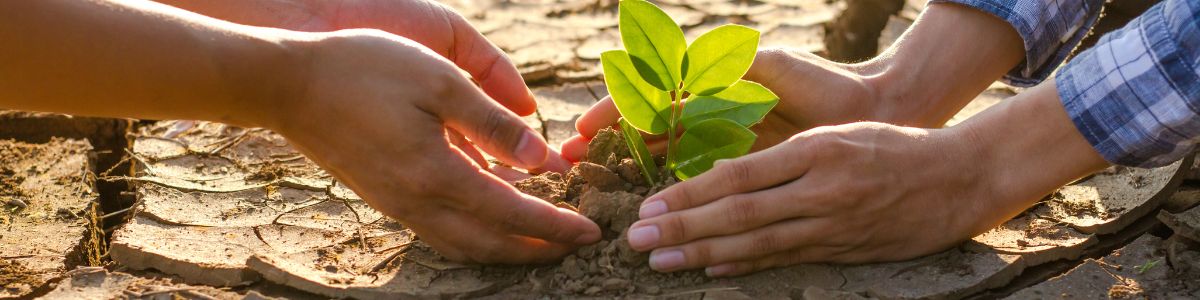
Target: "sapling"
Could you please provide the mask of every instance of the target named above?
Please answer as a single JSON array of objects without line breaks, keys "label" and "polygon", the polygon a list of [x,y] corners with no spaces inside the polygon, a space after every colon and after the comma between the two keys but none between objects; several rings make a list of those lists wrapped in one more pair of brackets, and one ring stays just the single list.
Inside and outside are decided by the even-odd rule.
[{"label": "sapling", "polygon": [[760,33],[748,27],[731,24],[718,27],[698,37],[688,45],[681,29],[670,17],[655,5],[642,0],[622,0],[619,5],[619,30],[625,49],[602,52],[601,61],[607,88],[621,116],[620,125],[634,159],[650,184],[659,183],[659,169],[640,134],[667,135],[666,169],[683,181],[709,170],[716,160],[738,157],[747,153],[757,137],[748,127],[760,122],[779,100],[773,92],[757,83],[740,79],[747,72],[756,54]]}]

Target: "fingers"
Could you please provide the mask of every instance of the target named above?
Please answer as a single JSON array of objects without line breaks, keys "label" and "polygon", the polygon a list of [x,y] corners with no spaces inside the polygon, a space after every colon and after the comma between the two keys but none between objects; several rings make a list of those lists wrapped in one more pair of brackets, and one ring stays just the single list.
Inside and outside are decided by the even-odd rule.
[{"label": "fingers", "polygon": [[645,251],[660,247],[676,245],[709,237],[745,232],[783,220],[811,216],[817,211],[811,206],[821,202],[812,200],[818,196],[810,189],[802,188],[802,181],[797,180],[779,187],[751,193],[730,195],[708,204],[641,220],[633,224],[629,230],[629,243],[632,248],[639,251]]},{"label": "fingers", "polygon": [[832,233],[818,230],[824,228],[818,219],[795,219],[770,225],[741,234],[703,239],[676,247],[660,248],[651,252],[649,263],[652,269],[662,272],[701,268],[726,263],[744,261],[759,258],[783,251],[819,244],[822,238]]},{"label": "fingers", "polygon": [[488,153],[506,163],[526,169],[541,168],[546,161],[550,149],[546,142],[515,114],[493,102],[475,88],[463,83],[448,88],[453,89],[446,101],[433,101],[429,109],[444,121],[447,126],[460,133]]},{"label": "fingers", "polygon": [[562,174],[566,174],[571,167],[571,162],[567,160],[556,150],[550,149],[545,162],[542,167],[530,170],[531,173],[536,174],[540,174],[546,172],[554,172]]},{"label": "fingers", "polygon": [[576,128],[580,135],[589,139],[595,136],[600,129],[611,127],[617,124],[620,117],[620,114],[610,96],[607,96],[600,101],[594,104],[576,121]]},{"label": "fingers", "polygon": [[469,157],[481,168],[487,169],[489,166],[488,162],[473,144],[472,144],[458,132],[451,130],[447,130],[447,137],[450,142],[466,155]]},{"label": "fingers", "polygon": [[456,13],[449,13],[453,25],[455,42],[447,58],[472,75],[482,89],[492,98],[516,114],[524,116],[534,113],[536,109],[536,103],[532,94],[518,71],[508,57],[497,47],[491,43],[462,17]]},{"label": "fingers", "polygon": [[419,169],[437,170],[408,183],[432,197],[450,200],[438,202],[444,206],[458,210],[476,217],[481,223],[501,233],[521,235],[553,242],[572,244],[584,244],[597,241],[600,237],[600,231],[597,225],[585,217],[574,212],[556,207],[540,199],[521,193],[501,179],[469,163],[469,158],[457,151],[432,151],[422,163],[427,165]]},{"label": "fingers", "polygon": [[564,141],[561,146],[562,152],[561,154],[563,158],[571,162],[578,162],[583,160],[587,152],[587,148],[589,141],[591,140],[581,135],[575,135]]},{"label": "fingers", "polygon": [[672,186],[648,198],[643,203],[639,211],[639,218],[646,219],[667,213],[700,206],[730,195],[755,191],[784,183],[798,178],[805,172],[810,161],[808,151],[803,150],[800,143],[786,143],[758,152],[752,153],[736,159],[718,161],[713,168],[699,176]]}]

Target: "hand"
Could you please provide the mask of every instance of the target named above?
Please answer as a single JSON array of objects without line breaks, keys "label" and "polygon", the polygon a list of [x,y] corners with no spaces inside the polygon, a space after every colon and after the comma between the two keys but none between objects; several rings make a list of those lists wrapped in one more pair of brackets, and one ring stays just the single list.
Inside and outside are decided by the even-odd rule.
[{"label": "hand", "polygon": [[[759,135],[754,149],[762,149],[779,143],[796,133],[816,126],[847,123],[859,120],[878,120],[886,118],[876,112],[886,110],[875,91],[863,78],[864,66],[838,64],[805,52],[785,49],[760,50],[744,79],[762,84],[778,95],[781,99],[777,106],[765,117],[763,122],[750,128]],[[563,155],[567,160],[577,161],[586,154],[587,142],[601,129],[615,125],[620,116],[610,97],[606,97],[594,105],[577,120],[576,128],[580,134],[569,139],[562,145]],[[646,139],[652,150],[665,149],[665,136],[654,136]]]},{"label": "hand", "polygon": [[709,276],[736,275],[768,267],[810,262],[854,263],[905,259],[945,249],[973,235],[974,222],[981,220],[973,200],[986,199],[991,193],[985,179],[986,171],[977,168],[966,142],[954,140],[941,131],[901,127],[879,123],[855,123],[831,127],[821,127],[801,133],[774,147],[733,160],[722,161],[707,173],[669,188],[647,200],[641,210],[641,219],[629,231],[631,248],[641,251],[653,250],[649,265],[657,271],[671,271],[708,267]]},{"label": "hand", "polygon": [[[890,48],[874,59],[856,64],[835,63],[804,52],[781,50],[760,51],[745,79],[760,83],[774,91],[782,99],[762,123],[751,128],[759,135],[755,150],[777,144],[798,132],[822,125],[833,125],[859,121],[871,121],[925,128],[940,127],[980,92],[1019,62],[1024,57],[1021,39],[1008,23],[975,9],[959,5],[934,3],[928,6],[911,28]],[[579,119],[576,127],[581,134],[563,143],[563,157],[577,161],[586,151],[586,143],[599,129],[615,124],[618,114],[610,99],[605,99],[594,106]],[[666,148],[649,139],[651,150]],[[979,35],[994,38],[978,39]]]},{"label": "hand", "polygon": [[641,252],[651,250],[650,266],[662,272],[706,267],[709,276],[730,276],[782,265],[815,262],[856,263],[907,259],[943,250],[1002,223],[1060,186],[1108,165],[1078,132],[1060,104],[1052,80],[1011,99],[958,126],[945,129],[919,129],[876,123],[858,123],[808,130],[776,146],[736,159],[720,162],[709,172],[675,185],[647,199],[639,211],[641,219],[628,232],[630,247]]},{"label": "hand", "polygon": [[550,151],[544,141],[515,114],[494,102],[451,62],[420,43],[379,31],[358,29],[322,34],[315,41],[301,42],[303,56],[297,70],[307,77],[288,90],[296,93],[280,95],[283,102],[268,104],[274,113],[259,122],[287,137],[296,147],[362,196],[372,207],[400,221],[446,257],[456,260],[486,263],[522,263],[554,261],[580,245],[596,242],[600,237],[599,227],[584,217],[521,193],[474,162],[466,150],[452,145],[452,141],[462,141],[455,131],[506,163],[523,168],[543,167]]}]

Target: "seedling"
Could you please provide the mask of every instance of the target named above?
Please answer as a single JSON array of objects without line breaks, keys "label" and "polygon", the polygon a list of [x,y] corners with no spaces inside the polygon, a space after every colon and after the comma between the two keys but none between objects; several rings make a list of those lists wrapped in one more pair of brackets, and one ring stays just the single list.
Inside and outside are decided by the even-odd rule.
[{"label": "seedling", "polygon": [[[602,53],[601,60],[607,88],[622,118],[620,124],[630,150],[647,180],[657,184],[659,171],[639,131],[652,135],[667,135],[666,169],[683,181],[712,169],[713,161],[737,157],[747,153],[757,137],[748,127],[760,122],[779,100],[773,92],[757,83],[739,79],[747,72],[756,54],[760,33],[748,27],[731,24],[718,27],[700,36],[688,45],[680,28],[670,17],[655,5],[642,0],[622,0],[619,5],[619,29],[625,50],[613,50]],[[682,127],[682,135],[675,134]]]}]

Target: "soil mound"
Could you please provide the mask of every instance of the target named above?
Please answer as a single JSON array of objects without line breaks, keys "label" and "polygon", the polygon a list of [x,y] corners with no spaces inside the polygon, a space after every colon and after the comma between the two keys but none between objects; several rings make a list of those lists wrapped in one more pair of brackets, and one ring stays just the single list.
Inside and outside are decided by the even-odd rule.
[{"label": "soil mound", "polygon": [[601,296],[621,296],[635,294],[659,294],[665,289],[699,284],[708,280],[702,274],[695,272],[664,274],[651,270],[647,264],[648,254],[635,251],[628,246],[626,231],[638,218],[638,209],[645,198],[674,182],[647,183],[632,159],[619,132],[605,128],[590,142],[587,160],[576,165],[566,174],[546,173],[515,183],[518,189],[561,207],[574,209],[598,224],[603,231],[603,240],[596,244],[584,247],[566,257],[560,265],[548,267],[530,273],[533,290],[540,293]]}]

